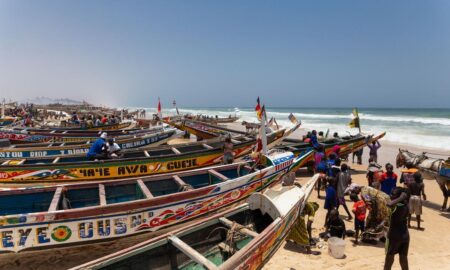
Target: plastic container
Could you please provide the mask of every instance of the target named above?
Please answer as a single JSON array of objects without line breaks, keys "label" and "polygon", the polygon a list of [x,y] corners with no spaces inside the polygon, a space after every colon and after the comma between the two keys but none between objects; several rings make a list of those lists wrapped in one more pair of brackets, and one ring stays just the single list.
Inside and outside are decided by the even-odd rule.
[{"label": "plastic container", "polygon": [[345,254],[345,242],[343,239],[335,237],[332,237],[328,239],[328,253],[333,257],[339,259],[344,258]]}]

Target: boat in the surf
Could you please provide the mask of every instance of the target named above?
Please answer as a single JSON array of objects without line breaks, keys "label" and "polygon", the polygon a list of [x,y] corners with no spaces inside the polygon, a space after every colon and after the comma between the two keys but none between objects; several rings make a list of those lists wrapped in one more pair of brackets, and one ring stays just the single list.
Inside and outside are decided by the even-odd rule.
[{"label": "boat in the surf", "polygon": [[[222,162],[224,153],[223,149],[224,143],[223,137],[209,142],[201,142],[163,146],[153,148],[140,151],[136,151],[124,152],[125,156],[121,158],[93,161],[88,161],[85,155],[50,158],[11,159],[3,161],[0,166],[0,182],[52,182],[94,180],[102,180],[124,178],[142,176],[188,170],[214,165]],[[233,146],[233,152],[236,159],[251,152],[254,148],[256,144],[256,139],[251,137],[241,136],[236,136],[231,139]],[[268,144],[272,143],[277,138],[276,134],[267,135],[267,140]]]},{"label": "boat in the surf", "polygon": [[[67,143],[23,144],[0,148],[0,160],[25,159],[57,157],[70,156],[85,156],[94,140],[89,140],[82,143]],[[122,150],[140,148],[144,148],[156,146],[166,143],[177,134],[177,130],[173,128],[166,128],[156,132],[142,135],[116,139],[116,142]]]},{"label": "boat in the surf", "polygon": [[303,187],[293,186],[287,186],[279,188],[269,188],[263,193],[252,193],[246,203],[190,225],[151,239],[117,252],[83,264],[70,270],[93,269],[127,269],[132,265],[134,269],[176,269],[180,270],[203,269],[216,270],[261,269],[282,244],[295,224],[310,195],[319,176],[315,175]]},{"label": "boat in the surf", "polygon": [[276,151],[272,154],[268,154],[259,162],[249,161],[217,166],[177,173],[105,182],[81,183],[53,186],[25,188],[8,188],[0,189],[0,234],[2,238],[1,252],[16,252],[36,248],[42,249],[67,244],[81,244],[96,241],[109,240],[120,237],[128,236],[147,231],[154,231],[207,214],[246,198],[255,191],[259,191],[275,183],[295,166],[311,156],[313,152],[297,158],[290,152],[281,153]]}]

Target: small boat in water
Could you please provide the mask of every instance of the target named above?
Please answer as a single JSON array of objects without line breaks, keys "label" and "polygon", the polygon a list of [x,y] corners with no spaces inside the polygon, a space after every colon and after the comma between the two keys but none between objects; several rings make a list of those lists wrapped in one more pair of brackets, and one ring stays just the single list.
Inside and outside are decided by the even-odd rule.
[{"label": "small boat in water", "polygon": [[244,199],[254,192],[261,190],[278,181],[285,174],[311,156],[313,152],[301,157],[294,158],[291,152],[280,153],[275,151],[256,164],[252,161],[243,162],[163,175],[112,181],[29,188],[8,188],[0,189],[0,234],[2,238],[1,252],[14,252],[35,248],[42,249],[60,245],[85,243],[112,239],[136,234],[147,231],[153,231],[198,217]]},{"label": "small boat in water", "polygon": [[259,269],[267,262],[284,241],[306,203],[319,176],[315,174],[303,187],[291,186],[277,189],[271,188],[262,193],[253,193],[246,203],[191,225],[146,241],[71,269],[73,270],[88,269],[150,269],[173,270],[208,269],[212,270]]}]

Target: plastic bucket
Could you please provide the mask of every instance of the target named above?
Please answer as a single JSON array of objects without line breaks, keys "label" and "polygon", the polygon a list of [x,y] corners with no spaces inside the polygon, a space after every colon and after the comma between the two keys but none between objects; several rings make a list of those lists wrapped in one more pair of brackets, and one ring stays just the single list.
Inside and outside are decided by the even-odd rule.
[{"label": "plastic bucket", "polygon": [[343,258],[345,253],[345,242],[343,239],[335,237],[332,237],[328,239],[328,253],[333,257],[339,259]]}]

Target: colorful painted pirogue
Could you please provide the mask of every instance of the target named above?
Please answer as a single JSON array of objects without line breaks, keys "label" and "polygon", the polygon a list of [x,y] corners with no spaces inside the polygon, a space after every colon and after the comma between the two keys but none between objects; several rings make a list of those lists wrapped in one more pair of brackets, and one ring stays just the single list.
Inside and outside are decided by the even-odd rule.
[{"label": "colorful painted pirogue", "polygon": [[[9,139],[12,144],[27,144],[32,143],[55,142],[85,142],[97,138],[101,132],[97,131],[78,131],[80,130],[66,131],[42,132],[38,131],[31,131],[27,129],[21,130],[0,130],[0,139]],[[118,138],[124,138],[124,136],[132,136],[139,135],[156,132],[163,128],[156,128],[154,129],[142,129],[122,130],[118,130],[108,131],[110,136]]]},{"label": "colorful painted pirogue", "polygon": [[246,203],[193,224],[154,238],[106,256],[71,269],[71,270],[90,269],[127,269],[132,265],[134,269],[170,269],[189,270],[193,269],[226,270],[242,269],[247,270],[260,269],[275,252],[284,241],[306,203],[318,178],[317,174],[301,188],[294,186],[277,189],[269,189],[262,193],[253,193]]},{"label": "colorful painted pirogue", "polygon": [[[143,151],[133,152],[124,158],[98,161],[87,161],[85,156],[28,159],[15,160],[7,160],[0,164],[0,182],[52,182],[113,179],[141,176],[187,170],[214,165],[222,162],[223,156],[223,140],[215,140],[207,144],[201,142],[184,144],[173,146],[162,146]],[[233,137],[232,142],[234,145],[234,154],[236,158],[244,155],[250,152],[255,145],[256,139],[243,136],[241,137]],[[268,137],[268,143],[270,143],[277,137],[273,134]]]},{"label": "colorful painted pirogue", "polygon": [[49,129],[54,130],[80,130],[99,131],[107,131],[124,129],[129,127],[132,123],[130,122],[123,122],[121,123],[111,124],[99,126],[87,127],[76,126],[58,127],[48,127]]},{"label": "colorful painted pirogue", "polygon": [[[189,132],[199,138],[206,139],[214,138],[223,135],[230,134],[236,134],[247,135],[245,132],[234,130],[205,123],[199,121],[184,119],[180,121],[171,121],[170,118],[165,118],[164,122],[178,129]],[[278,131],[281,137],[283,134],[283,129]]]},{"label": "colorful painted pirogue", "polygon": [[[373,141],[378,140],[384,137],[386,133],[384,132],[376,136],[363,136],[359,134],[355,136],[344,137],[337,139],[331,139],[321,143],[325,148],[326,156],[332,152],[335,145],[340,145],[340,156],[345,156],[359,150],[365,146]],[[291,151],[297,156],[309,151],[314,148],[308,143],[300,142],[296,142],[292,143],[287,143],[276,147],[277,149],[281,149],[287,151]],[[295,140],[287,140],[288,142],[297,141]]]},{"label": "colorful painted pirogue", "polygon": [[255,164],[251,161],[212,167],[185,172],[131,179],[91,183],[29,188],[15,188],[0,190],[0,235],[2,239],[1,251],[18,251],[30,248],[44,248],[64,244],[76,244],[109,239],[135,234],[145,231],[153,231],[212,212],[224,206],[234,203],[247,197],[253,192],[263,189],[277,181],[294,166],[311,156],[312,152],[296,159],[291,152],[277,153],[265,157],[266,164]]},{"label": "colorful painted pirogue", "polygon": [[[0,148],[0,159],[2,163],[6,160],[19,159],[19,161],[22,159],[49,157],[82,155],[85,156],[91,145],[91,141],[81,144],[58,143],[36,144],[21,144],[19,148],[15,145],[10,147]],[[176,134],[176,129],[170,128],[152,134],[128,137],[124,139],[118,139],[117,144],[123,149],[127,149],[140,148],[159,145],[166,142]]]},{"label": "colorful painted pirogue", "polygon": [[18,119],[14,117],[6,117],[4,118],[0,118],[0,126],[5,126],[9,125],[13,123]]}]

